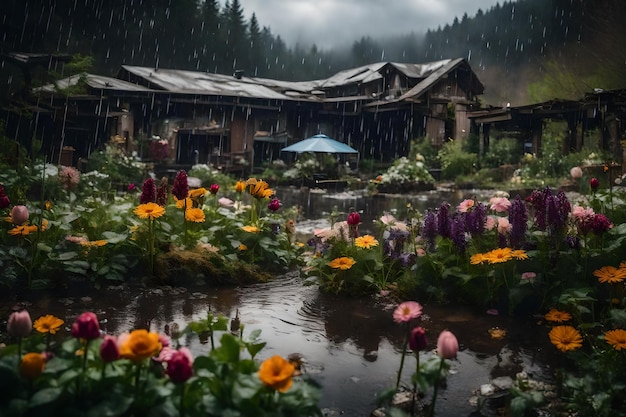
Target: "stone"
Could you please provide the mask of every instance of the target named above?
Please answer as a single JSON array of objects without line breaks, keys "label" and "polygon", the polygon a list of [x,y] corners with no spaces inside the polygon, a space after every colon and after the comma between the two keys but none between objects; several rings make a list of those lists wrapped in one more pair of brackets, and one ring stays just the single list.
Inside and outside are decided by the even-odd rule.
[{"label": "stone", "polygon": [[482,384],[480,388],[480,395],[486,397],[494,394],[495,393],[495,389],[493,385],[491,384]]}]

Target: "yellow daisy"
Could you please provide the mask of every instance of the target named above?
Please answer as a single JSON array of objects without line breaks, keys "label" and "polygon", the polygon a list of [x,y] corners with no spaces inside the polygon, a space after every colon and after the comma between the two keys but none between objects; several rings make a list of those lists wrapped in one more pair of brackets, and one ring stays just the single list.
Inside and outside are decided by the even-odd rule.
[{"label": "yellow daisy", "polygon": [[339,257],[329,262],[327,265],[334,269],[347,270],[351,268],[356,262],[355,260],[349,257]]},{"label": "yellow daisy", "polygon": [[356,247],[362,248],[369,249],[378,245],[379,243],[373,236],[369,235],[365,235],[355,239],[354,243]]},{"label": "yellow daisy", "polygon": [[149,202],[150,203],[141,204],[135,208],[133,212],[137,215],[142,219],[148,219],[148,218],[153,220],[161,216],[165,213],[165,209],[161,206],[155,203]]},{"label": "yellow daisy", "polygon": [[55,334],[60,328],[64,324],[63,320],[55,316],[51,315],[46,315],[39,318],[34,322],[33,326],[38,332],[42,333],[46,333]]},{"label": "yellow daisy", "polygon": [[581,334],[572,326],[562,325],[553,327],[549,334],[550,342],[563,352],[577,349],[581,347],[583,340]]},{"label": "yellow daisy", "polygon": [[571,314],[567,312],[556,310],[558,309],[552,309],[547,313],[544,316],[547,321],[562,323],[561,322],[569,321],[571,318]]},{"label": "yellow daisy", "polygon": [[605,333],[605,338],[606,342],[610,344],[617,350],[626,349],[626,331],[621,329],[617,329],[613,330],[610,330]]},{"label": "yellow daisy", "polygon": [[205,214],[203,210],[199,208],[188,208],[185,212],[185,220],[198,223],[201,223],[205,221]]},{"label": "yellow daisy", "polygon": [[613,266],[604,266],[593,273],[598,279],[599,283],[618,283],[622,281],[626,278],[626,268],[616,268]]}]

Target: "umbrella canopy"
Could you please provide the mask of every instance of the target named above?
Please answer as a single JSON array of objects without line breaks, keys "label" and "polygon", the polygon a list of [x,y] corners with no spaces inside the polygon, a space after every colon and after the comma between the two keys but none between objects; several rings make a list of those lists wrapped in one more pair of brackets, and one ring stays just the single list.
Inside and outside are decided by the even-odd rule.
[{"label": "umbrella canopy", "polygon": [[281,149],[281,151],[300,153],[309,152],[320,153],[351,154],[358,153],[358,151],[344,143],[335,140],[323,134],[319,134]]}]

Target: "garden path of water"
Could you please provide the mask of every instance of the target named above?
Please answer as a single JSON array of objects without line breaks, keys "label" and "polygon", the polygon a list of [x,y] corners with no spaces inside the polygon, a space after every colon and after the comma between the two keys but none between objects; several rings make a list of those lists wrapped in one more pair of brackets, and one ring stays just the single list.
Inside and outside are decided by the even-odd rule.
[{"label": "garden path of water", "polygon": [[[286,356],[292,353],[300,353],[305,361],[304,372],[322,385],[321,405],[329,415],[368,416],[376,406],[376,397],[381,391],[394,386],[406,329],[393,322],[392,314],[395,304],[383,298],[356,299],[320,293],[316,286],[305,286],[297,271],[276,278],[273,282],[233,288],[187,288],[165,287],[131,290],[123,286],[112,286],[93,294],[87,294],[76,289],[61,294],[52,292],[30,297],[27,305],[34,318],[44,314],[54,314],[64,319],[67,326],[83,311],[93,310],[102,321],[104,330],[112,334],[149,325],[151,329],[162,332],[166,324],[176,323],[182,328],[190,321],[206,318],[207,311],[233,318],[237,311],[244,328],[244,336],[256,328],[261,330],[261,339],[268,344],[259,354],[264,358],[275,354]],[[437,404],[437,417],[455,417],[475,415],[476,409],[468,400],[480,386],[499,376],[512,376],[523,370],[541,381],[550,378],[546,358],[547,334],[531,320],[522,320],[472,311],[462,306],[438,306],[425,304],[423,322],[432,350],[440,330],[448,329],[455,333],[462,348],[453,364],[446,388],[441,391]],[[400,219],[409,199],[417,210],[438,206],[444,198],[454,205],[462,196],[451,194],[447,197],[440,193],[419,197],[393,199],[360,197],[350,194],[337,195],[291,190],[278,193],[285,205],[301,204],[303,221],[298,224],[312,230],[300,229],[303,235],[325,225],[327,213],[335,207],[345,213],[353,209],[362,212],[363,227],[385,211],[397,212]],[[183,342],[197,355],[210,351],[210,344],[195,337],[188,337]],[[415,366],[415,358],[408,356],[404,367],[403,384],[410,387],[410,378]],[[506,329],[506,337],[493,340],[488,330],[494,328]]]}]

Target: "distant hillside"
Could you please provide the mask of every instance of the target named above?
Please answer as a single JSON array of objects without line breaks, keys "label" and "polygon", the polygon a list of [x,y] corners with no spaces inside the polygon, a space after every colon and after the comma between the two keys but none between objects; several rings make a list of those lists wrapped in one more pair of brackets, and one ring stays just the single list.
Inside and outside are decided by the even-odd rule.
[{"label": "distant hillside", "polygon": [[[289,46],[254,16],[246,22],[239,0],[231,0],[221,9],[217,0],[154,0],[148,1],[108,0],[73,1],[65,0],[3,0],[0,4],[0,52],[47,52],[88,55],[93,58],[93,72],[113,76],[122,64],[186,69],[228,74],[241,69],[247,75],[289,80],[306,80],[324,78],[344,69],[380,61],[421,63],[446,58],[464,57],[468,60],[486,87],[485,102],[497,105],[504,103],[519,104],[558,97],[575,98],[593,88],[623,88],[626,71],[626,27],[621,20],[626,14],[626,3],[622,0],[522,0],[507,2],[472,16],[451,17],[451,22],[445,27],[423,33],[421,28],[415,28],[415,33],[387,39],[361,38],[348,49],[320,50],[316,47]],[[0,78],[10,81],[2,84],[4,98],[17,93],[24,84],[20,68],[5,60],[0,67]],[[60,77],[67,74],[66,67],[44,68],[38,73],[45,75],[47,70],[54,70]],[[34,84],[48,81],[35,76]]]}]

